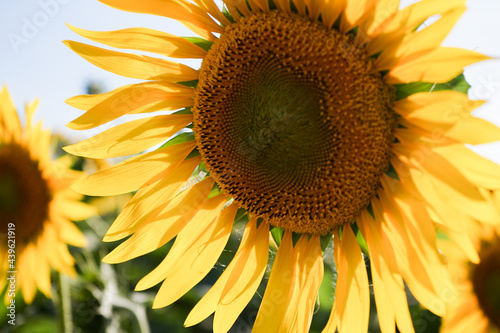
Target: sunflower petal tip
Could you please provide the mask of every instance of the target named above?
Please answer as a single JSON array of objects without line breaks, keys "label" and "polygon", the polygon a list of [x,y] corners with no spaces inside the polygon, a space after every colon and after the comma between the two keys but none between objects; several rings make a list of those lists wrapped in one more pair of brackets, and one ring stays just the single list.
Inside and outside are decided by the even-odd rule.
[{"label": "sunflower petal tip", "polygon": [[104,257],[103,257],[101,261],[104,263],[109,264],[115,264],[120,262],[113,258],[114,256],[113,252],[112,252],[110,253]]}]

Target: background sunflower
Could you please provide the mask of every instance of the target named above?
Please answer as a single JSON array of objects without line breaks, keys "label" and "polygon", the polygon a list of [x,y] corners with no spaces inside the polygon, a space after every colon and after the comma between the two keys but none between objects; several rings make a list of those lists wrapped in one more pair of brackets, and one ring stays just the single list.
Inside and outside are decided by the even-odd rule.
[{"label": "background sunflower", "polygon": [[32,121],[37,102],[26,106],[26,127],[22,128],[17,113],[5,87],[0,92],[0,185],[1,193],[0,218],[2,229],[2,241],[0,247],[0,253],[2,269],[1,290],[8,284],[8,290],[5,294],[6,303],[10,304],[16,294],[20,291],[26,303],[31,303],[35,296],[37,289],[43,292],[47,297],[51,296],[50,270],[55,270],[69,276],[74,276],[73,258],[68,251],[67,244],[81,247],[85,245],[85,237],[71,221],[83,220],[95,213],[94,208],[78,201],[83,197],[69,188],[75,180],[81,178],[83,174],[69,168],[70,160],[68,156],[52,161],[50,154],[50,135],[48,131],[43,130],[40,123],[36,124]]}]

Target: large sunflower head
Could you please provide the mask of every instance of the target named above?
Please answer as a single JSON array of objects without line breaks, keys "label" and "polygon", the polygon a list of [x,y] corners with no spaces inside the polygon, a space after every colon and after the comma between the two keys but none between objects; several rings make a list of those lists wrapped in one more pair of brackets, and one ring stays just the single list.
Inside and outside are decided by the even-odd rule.
[{"label": "large sunflower head", "polygon": [[[86,112],[68,125],[74,129],[89,129],[126,115],[170,111],[121,124],[85,141],[66,148],[70,153],[93,158],[105,158],[138,153],[163,142],[160,149],[130,158],[79,183],[76,189],[90,195],[109,195],[137,191],[107,233],[106,242],[130,237],[104,259],[115,264],[150,252],[176,239],[165,260],[137,285],[140,290],[162,283],[153,307],[168,306],[201,281],[216,262],[227,241],[234,220],[245,214],[248,221],[239,250],[220,278],[189,315],[185,325],[195,325],[215,311],[214,331],[227,332],[259,286],[267,264],[269,229],[279,247],[254,328],[271,332],[308,331],[317,293],[323,274],[321,243],[333,237],[338,278],[334,305],[326,331],[359,332],[367,331],[370,291],[364,256],[368,255],[381,328],[384,332],[413,330],[406,302],[405,282],[422,305],[442,316],[450,287],[448,275],[436,246],[435,225],[454,230],[456,238],[467,238],[464,226],[470,219],[497,224],[500,219],[488,196],[477,188],[500,188],[499,167],[468,150],[464,145],[500,140],[500,129],[470,114],[482,102],[470,101],[465,93],[467,86],[461,75],[463,67],[488,57],[474,52],[440,45],[465,9],[465,0],[443,1],[424,0],[400,10],[398,1],[373,0],[317,1],[226,0],[222,10],[211,0],[160,0],[134,1],[102,0],[105,4],[127,11],[159,15],[178,20],[201,37],[185,38],[141,27],[101,33],[71,28],[82,36],[113,47],[154,53],[168,57],[203,59],[200,70],[162,58],[113,51],[70,41],[65,44],[90,62],[116,74],[147,81],[98,95],[72,97],[68,103]],[[428,26],[420,25],[430,17],[439,18]],[[192,175],[198,180],[187,184]]]},{"label": "large sunflower head", "polygon": [[[454,243],[447,239],[441,241],[443,250],[447,254],[448,267],[457,287],[456,299],[450,304],[443,319],[441,333],[461,332],[496,333],[500,332],[500,225],[485,226],[478,223],[471,223],[467,226],[471,241],[470,246],[477,250],[478,255],[471,258]],[[496,191],[493,195],[494,201],[500,211],[500,191]]]},{"label": "large sunflower head", "polygon": [[86,238],[70,220],[84,220],[93,213],[93,209],[79,201],[82,196],[69,188],[76,179],[81,178],[82,174],[70,169],[67,156],[52,162],[50,154],[50,133],[42,129],[41,124],[33,124],[32,120],[37,102],[26,106],[26,127],[22,128],[17,113],[5,87],[0,92],[0,235],[2,240],[0,244],[1,272],[0,289],[3,291],[7,282],[6,300],[12,298],[18,291],[22,291],[23,298],[28,304],[32,301],[38,289],[48,297],[51,293],[50,274],[51,268],[68,275],[74,274],[73,259],[67,248],[67,244],[75,246],[83,246]]}]

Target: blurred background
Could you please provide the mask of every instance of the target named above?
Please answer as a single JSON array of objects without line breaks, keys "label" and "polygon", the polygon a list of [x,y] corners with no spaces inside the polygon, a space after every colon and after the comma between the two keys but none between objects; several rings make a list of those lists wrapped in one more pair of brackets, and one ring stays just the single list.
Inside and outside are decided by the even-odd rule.
[{"label": "blurred background", "polygon": [[[71,31],[66,24],[90,30],[114,30],[133,27],[146,27],[184,36],[194,36],[191,31],[173,20],[161,17],[123,12],[108,7],[95,0],[30,0],[14,1],[0,0],[0,85],[6,85],[18,110],[24,110],[24,103],[40,97],[40,103],[36,117],[60,139],[54,146],[56,155],[62,154],[61,146],[81,141],[115,125],[116,121],[92,130],[77,132],[64,126],[82,113],[63,102],[67,99],[80,94],[105,92],[136,81],[107,72],[87,62],[68,49],[61,41],[68,39],[98,45],[83,39]],[[142,292],[133,292],[136,283],[162,261],[171,243],[153,253],[119,265],[101,264],[101,259],[115,247],[118,243],[102,243],[101,238],[129,197],[121,196],[112,198],[85,198],[99,207],[99,215],[77,225],[85,232],[90,244],[86,249],[70,249],[77,260],[78,278],[69,281],[72,305],[73,332],[211,332],[211,318],[193,328],[183,328],[183,323],[190,310],[215,281],[234,254],[240,241],[244,223],[236,224],[226,251],[207,278],[179,301],[166,308],[151,310],[152,302],[158,288]],[[484,118],[500,126],[500,36],[500,0],[468,0],[468,9],[447,38],[445,45],[475,50],[495,58],[466,68],[464,74],[471,87],[469,91],[470,98],[489,101],[473,112],[476,116]],[[0,332],[59,332],[58,299],[48,300],[39,293],[33,304],[19,306],[16,329],[6,324],[5,308],[0,307]],[[326,271],[311,332],[320,332],[329,317],[335,285],[335,270],[332,260],[332,243],[325,252]],[[409,294],[410,306],[416,332],[438,332],[439,319],[421,308]],[[264,281],[259,292],[237,321],[231,332],[250,332],[263,293]],[[470,148],[500,164],[500,142]],[[74,167],[92,172],[99,168],[99,163],[75,158]],[[379,332],[375,313],[370,324],[370,332]],[[185,59],[184,63],[197,68],[201,62]],[[414,2],[402,0],[402,8]],[[271,259],[276,254],[271,250]]]}]

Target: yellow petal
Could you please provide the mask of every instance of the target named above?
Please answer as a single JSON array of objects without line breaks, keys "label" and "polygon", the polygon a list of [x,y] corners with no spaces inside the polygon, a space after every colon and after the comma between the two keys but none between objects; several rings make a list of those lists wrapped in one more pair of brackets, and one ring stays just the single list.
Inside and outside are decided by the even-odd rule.
[{"label": "yellow petal", "polygon": [[214,38],[211,32],[223,33],[224,29],[217,25],[209,15],[201,8],[189,2],[181,0],[145,0],[141,1],[127,0],[99,0],[109,6],[117,8],[126,11],[159,15],[174,19],[181,22],[194,32],[206,39],[212,40]]},{"label": "yellow petal", "polygon": [[[39,290],[47,297],[51,297],[51,290],[50,267],[48,262],[45,256],[41,253],[35,249],[34,258],[36,258],[33,263],[34,265],[35,278],[36,284]],[[37,248],[40,249],[40,245],[37,241]]]},{"label": "yellow petal", "polygon": [[36,263],[36,255],[35,257],[36,250],[33,243],[28,243],[26,247],[19,253],[21,254],[18,258],[18,262],[17,269],[18,273],[17,276],[19,280],[19,289],[21,289],[24,301],[28,304],[32,303],[33,300],[36,294],[36,288],[35,277],[37,273],[35,267],[33,267]]},{"label": "yellow petal", "polygon": [[344,11],[344,15],[341,17],[341,21],[340,30],[345,33],[349,31],[360,24],[362,21],[366,20],[377,4],[378,0],[358,0],[354,1],[347,1]]},{"label": "yellow petal", "polygon": [[6,87],[4,86],[0,92],[0,135],[11,138],[11,137],[19,141],[22,131],[20,121],[14,105],[10,97]]},{"label": "yellow petal", "polygon": [[[337,325],[339,332],[367,332],[370,307],[370,291],[365,263],[355,236],[350,226],[346,225],[343,229],[342,236],[340,240],[338,230],[334,234],[334,244],[335,262],[338,273],[335,295],[335,302],[325,331],[333,331]],[[335,322],[335,318],[338,318],[338,323]]]},{"label": "yellow petal", "polygon": [[57,211],[57,213],[63,215],[64,217],[73,221],[79,221],[84,220],[96,214],[96,209],[92,206],[82,202],[72,199],[56,198],[53,203],[54,207],[54,211]]},{"label": "yellow petal", "polygon": [[64,41],[65,44],[82,57],[93,64],[101,68],[119,75],[132,78],[147,80],[163,80],[171,82],[178,82],[194,80],[198,78],[198,72],[190,67],[185,65],[170,61],[142,55],[138,55],[108,50],[93,46],[73,41]]},{"label": "yellow petal", "polygon": [[200,210],[209,194],[215,181],[211,178],[207,178],[186,190],[182,192],[168,203],[165,207],[160,206],[150,212],[148,218],[143,226],[128,239],[116,248],[103,259],[103,262],[110,263],[117,263],[129,260],[153,251],[162,246],[179,234],[180,231],[193,219],[204,219],[212,216],[213,211],[204,209]]},{"label": "yellow petal", "polygon": [[99,159],[109,158],[139,153],[151,147],[164,141],[192,122],[192,115],[177,115],[165,115],[135,120],[116,126],[80,143],[65,147],[65,151],[75,155],[92,158]]},{"label": "yellow petal", "polygon": [[[249,300],[248,296],[253,296],[264,273],[267,262],[268,250],[268,225],[262,222],[258,229],[256,219],[251,219],[247,224],[239,247],[233,259],[216,282],[192,310],[188,316],[184,324],[186,326],[192,326],[202,321],[215,311],[219,304],[224,290],[225,292],[227,304],[233,304],[234,306],[230,312],[225,311],[226,303],[222,304],[220,309],[227,315],[227,324],[224,324],[220,327],[214,327],[215,332],[224,332],[225,327],[232,324]],[[228,280],[234,281],[228,285]]]},{"label": "yellow petal", "polygon": [[[307,8],[307,11],[309,15],[309,18],[314,21],[317,20],[322,11],[326,4],[327,5],[324,1],[310,0],[303,0]],[[292,9],[287,10],[290,12],[291,10]]]},{"label": "yellow petal", "polygon": [[238,11],[240,13],[244,16],[249,16],[251,15],[250,10],[246,1],[242,0],[228,0],[224,3],[229,6],[230,2]]},{"label": "yellow petal", "polygon": [[449,205],[462,212],[480,221],[496,223],[500,220],[499,214],[487,199],[449,162],[435,153],[429,153],[426,157],[420,164],[431,179],[436,189],[437,193],[443,197]]},{"label": "yellow petal", "polygon": [[419,57],[427,52],[434,50],[440,47],[442,42],[447,36],[465,10],[465,3],[461,3],[450,12],[443,13],[441,17],[435,22],[421,30],[413,33],[404,38],[401,43],[395,43],[384,50],[375,63],[376,68],[380,71],[389,70],[401,62],[405,62],[410,61],[415,58]]},{"label": "yellow petal", "polygon": [[464,0],[455,0],[441,1],[437,2],[433,0],[423,0],[406,7],[392,15],[378,26],[370,31],[371,40],[367,46],[367,50],[370,55],[375,54],[399,44],[403,41],[403,38],[409,34],[414,33],[421,24],[429,18],[435,15],[445,16],[449,12],[464,4]]},{"label": "yellow petal", "polygon": [[62,243],[58,236],[58,231],[56,231],[55,226],[51,223],[47,223],[44,227],[44,231],[42,239],[44,246],[40,247],[48,261],[51,267],[69,276],[73,276],[75,272],[73,268],[73,264],[74,260],[67,248],[66,244]]},{"label": "yellow petal", "polygon": [[291,332],[294,317],[287,316],[288,308],[291,300],[298,289],[297,262],[292,243],[292,232],[286,231],[279,248],[259,310],[253,328],[253,332],[271,333],[280,332]]},{"label": "yellow petal", "polygon": [[34,102],[27,104],[25,108],[26,120],[26,127],[27,129],[31,129],[33,125],[32,122],[34,114],[38,106],[39,102],[39,101],[37,98]]},{"label": "yellow petal", "polygon": [[252,11],[258,12],[260,8],[260,10],[267,13],[270,9],[269,8],[269,2],[266,0],[251,0],[250,2],[251,8],[252,6]]},{"label": "yellow petal", "polygon": [[[321,11],[321,16],[324,24],[327,28],[331,28],[335,22],[338,18],[345,6],[345,0],[338,1],[336,0],[325,0],[324,5]],[[305,9],[303,14],[302,12],[301,15],[305,15]]]},{"label": "yellow petal", "polygon": [[[323,278],[324,271],[324,267],[319,236],[313,235],[309,241],[307,236],[302,236],[295,247],[298,257],[298,265],[301,274],[300,279],[300,292],[298,296],[297,309],[297,332],[308,332],[312,321],[316,297]],[[367,292],[369,291],[367,285]]]},{"label": "yellow petal", "polygon": [[269,238],[268,225],[262,222],[258,229],[256,226],[256,220],[255,218],[248,222],[249,227],[244,231],[250,233],[249,238],[240,244],[239,255],[234,257],[228,267],[227,279],[221,292],[219,300],[215,310],[214,324],[214,332],[217,333],[230,331],[229,330],[243,310],[255,294],[267,267]]},{"label": "yellow petal", "polygon": [[130,85],[125,85],[118,88],[108,92],[104,93],[96,94],[82,95],[74,96],[64,101],[71,106],[78,109],[83,110],[88,110],[100,103],[111,96],[132,86]]},{"label": "yellow petal", "polygon": [[[467,216],[460,211],[458,211],[453,207],[450,204],[443,196],[439,194],[429,174],[418,169],[410,169],[408,175],[412,180],[420,194],[427,204],[429,214],[436,213],[436,217],[433,217],[434,221],[438,222],[451,229],[459,231],[463,231]],[[439,219],[435,218],[439,217]]]},{"label": "yellow petal", "polygon": [[231,24],[221,11],[217,6],[213,0],[194,0],[195,3],[202,8],[208,13],[221,23],[222,25],[227,26]]},{"label": "yellow petal", "polygon": [[[277,8],[282,12],[290,13],[291,11],[290,1],[284,0],[276,0],[275,3]],[[309,3],[313,2],[312,1],[304,0],[304,2]]]},{"label": "yellow petal", "polygon": [[497,164],[477,154],[463,145],[461,144],[458,144],[449,146],[439,147],[435,149],[436,153],[452,163],[470,182],[479,187],[490,189],[500,189],[500,165]]},{"label": "yellow petal", "polygon": [[476,144],[482,144],[500,141],[500,128],[488,121],[480,118],[470,117],[459,122],[446,132],[446,136],[459,142],[467,143],[475,145]]},{"label": "yellow petal", "polygon": [[[470,235],[466,232],[458,232],[454,230],[446,230],[447,235],[457,244],[458,244],[460,248],[465,254],[468,260],[476,264],[480,262],[479,253],[478,255],[478,250],[475,245],[472,241]],[[476,222],[470,219],[470,225]]]},{"label": "yellow petal", "polygon": [[471,101],[466,94],[454,91],[438,91],[429,93],[419,93],[413,94],[406,98],[398,101],[394,103],[394,110],[404,117],[405,120],[413,124],[431,132],[438,128],[446,130],[454,125],[471,117],[471,112],[478,107],[485,103],[482,101]]},{"label": "yellow petal", "polygon": [[[222,218],[221,211],[226,199],[222,194],[206,201],[199,210],[205,213],[198,212],[179,233],[176,237],[174,244],[162,262],[153,270],[147,275],[139,281],[135,289],[141,291],[152,287],[164,280],[166,281],[180,273],[189,281],[194,275],[197,279],[202,270],[199,270],[195,264],[203,255],[206,258],[207,253],[212,255],[210,248],[214,248],[212,243],[217,244],[222,238],[222,247],[226,244],[227,219]],[[167,299],[171,299],[172,294],[168,295],[168,291],[163,291],[160,297],[158,293],[154,304],[161,304]],[[180,297],[200,281],[196,280],[188,289],[178,295]],[[177,293],[181,289],[180,284],[175,287],[173,293]],[[215,262],[221,253],[214,254]],[[167,305],[157,306],[162,307]],[[200,280],[205,276],[203,275]]]},{"label": "yellow petal", "polygon": [[[124,87],[109,95],[105,94],[105,99],[100,100],[85,113],[67,125],[70,129],[80,130],[93,128],[118,118],[123,115],[128,114],[152,112],[160,110],[171,110],[189,106],[193,104],[194,89],[177,84],[169,83],[146,82]],[[75,97],[81,100],[82,96]]]},{"label": "yellow petal", "polygon": [[[215,199],[214,210],[218,211],[219,216],[204,224],[201,221],[193,219],[187,227],[178,235],[174,244],[168,255],[158,268],[163,266],[157,274],[162,274],[155,279],[165,280],[160,288],[154,301],[153,308],[158,308],[167,306],[176,301],[204,278],[210,271],[218,259],[224,248],[230,235],[235,214],[237,209],[225,210],[221,215],[220,211],[225,202],[225,196],[221,196],[210,199],[209,202]],[[138,283],[136,290],[141,290],[148,286],[156,283],[152,277],[150,281],[145,280],[155,271],[153,271]]]},{"label": "yellow petal", "polygon": [[158,207],[165,203],[170,201],[182,188],[188,180],[191,174],[201,161],[201,157],[196,157],[187,160],[178,165],[174,165],[166,170],[166,175],[159,181],[153,185],[142,188],[136,192],[130,201],[122,210],[119,215],[108,230],[103,240],[107,242],[117,241],[134,233],[148,217],[153,207]]},{"label": "yellow petal", "polygon": [[157,53],[168,57],[179,58],[202,58],[206,55],[207,51],[181,37],[163,32],[145,28],[131,28],[113,31],[91,31],[82,29],[68,25],[70,29],[82,36],[94,41],[102,43],[117,48],[139,50],[140,51]]},{"label": "yellow petal", "polygon": [[365,36],[370,37],[373,35],[374,31],[378,29],[381,25],[392,17],[398,12],[399,8],[399,0],[379,0],[375,7],[372,11],[370,11],[369,15],[365,21],[361,23],[357,34],[367,35]]},{"label": "yellow petal", "polygon": [[444,263],[436,247],[436,240],[434,228],[430,219],[425,211],[425,207],[416,200],[406,195],[400,187],[388,189],[384,186],[385,193],[379,193],[381,203],[383,207],[383,212],[376,212],[379,216],[384,215],[379,219],[384,219],[388,227],[387,232],[393,245],[401,273],[412,293],[423,306],[438,315],[443,316],[447,299],[441,297],[452,290],[449,276],[445,268]]},{"label": "yellow petal", "polygon": [[86,244],[86,239],[82,232],[77,228],[75,224],[63,217],[56,214],[52,214],[51,218],[58,231],[58,235],[61,240],[66,243],[75,246],[80,247],[84,247]]},{"label": "yellow petal", "polygon": [[145,185],[147,181],[162,171],[175,164],[180,163],[193,149],[196,145],[196,140],[163,148],[128,159],[108,169],[98,172],[72,186],[76,191],[83,194],[100,196],[121,194],[134,191]]},{"label": "yellow petal", "polygon": [[384,78],[388,84],[393,84],[415,82],[421,82],[444,83],[449,81],[461,73],[464,67],[480,61],[490,59],[490,57],[484,55],[476,52],[462,49],[447,47],[441,47],[406,62],[401,62],[394,66]]},{"label": "yellow petal", "polygon": [[406,295],[403,282],[401,275],[397,273],[397,266],[393,249],[385,231],[382,221],[376,221],[369,215],[367,211],[362,211],[358,225],[368,245],[370,254],[373,283],[374,292],[381,330],[384,333],[391,332],[395,332],[395,321],[402,332],[414,332],[412,323],[407,303]]}]

